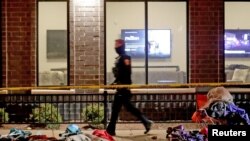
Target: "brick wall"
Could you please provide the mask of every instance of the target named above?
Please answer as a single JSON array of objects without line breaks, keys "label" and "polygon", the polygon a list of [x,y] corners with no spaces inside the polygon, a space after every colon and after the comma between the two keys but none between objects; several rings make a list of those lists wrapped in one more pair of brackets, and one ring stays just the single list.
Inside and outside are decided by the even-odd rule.
[{"label": "brick wall", "polygon": [[[1,64],[0,66],[0,87],[4,86],[3,85],[2,82],[3,78],[2,80],[2,74],[1,76],[2,72],[2,66]],[[0,8],[1,6],[0,15],[1,15],[0,22],[2,26],[2,20],[3,22],[2,17],[2,9],[3,11],[2,1],[0,1]],[[2,50],[2,36],[1,35],[0,41],[1,45],[0,46],[1,50]],[[2,59],[0,56],[0,65],[1,63],[2,65]],[[1,34],[2,32],[2,28],[3,28],[1,25],[0,32]],[[2,51],[1,51],[0,50],[0,55],[1,57],[2,55]]]},{"label": "brick wall", "polygon": [[[36,42],[35,38],[36,34],[36,0],[2,0],[2,57],[2,76],[3,86],[13,87],[14,86],[36,86]],[[189,54],[189,82],[223,82],[224,78],[223,32],[224,28],[224,0],[189,0]],[[103,9],[104,1],[100,0],[93,4],[79,0],[70,0],[70,12],[69,16],[70,20],[70,85],[97,84],[103,84],[104,60],[104,13]]]},{"label": "brick wall", "polygon": [[99,0],[91,1],[94,3],[88,2],[83,2],[80,0],[70,0],[70,75],[71,73],[70,80],[70,85],[78,85],[89,84],[94,85],[103,84],[104,64],[104,13],[103,8],[104,4],[103,0]]},{"label": "brick wall", "polygon": [[2,30],[2,77],[3,87],[30,86],[35,86],[36,74],[35,64],[36,60],[35,43],[36,42],[35,38],[36,28],[35,30],[36,25],[35,14],[36,5],[35,0],[2,0],[2,26],[1,24]]},{"label": "brick wall", "polygon": [[224,44],[223,46],[224,40],[224,0],[189,0],[189,60],[189,82],[193,83],[206,82],[224,82]]}]

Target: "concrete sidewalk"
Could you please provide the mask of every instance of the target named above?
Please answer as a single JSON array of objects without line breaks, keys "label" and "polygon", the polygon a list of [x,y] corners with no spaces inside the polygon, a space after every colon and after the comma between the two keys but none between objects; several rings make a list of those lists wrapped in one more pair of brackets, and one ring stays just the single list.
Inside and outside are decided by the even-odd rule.
[{"label": "concrete sidewalk", "polygon": [[[166,131],[164,130],[151,130],[147,135],[143,134],[144,130],[117,130],[116,132],[116,136],[113,136],[116,141],[149,141],[154,140],[161,141],[166,140]],[[32,133],[32,135],[45,135],[49,137],[52,137],[59,138],[59,134],[65,132],[63,131],[57,130],[51,131],[53,130],[30,130]],[[1,130],[0,128],[0,134],[3,135],[8,134],[9,132],[9,130]],[[92,130],[81,130],[86,134],[92,134]]]},{"label": "concrete sidewalk", "polygon": [[[173,127],[181,124],[184,125],[185,129],[189,130],[198,129],[199,127],[194,123],[167,123],[162,124],[158,123],[157,124],[153,124],[152,129],[148,134],[144,134],[144,128],[141,124],[137,124],[132,123],[128,124],[119,124],[117,125],[116,136],[113,137],[117,141],[166,141],[166,129],[169,127]],[[61,124],[60,129],[56,130],[42,129],[31,129],[26,125],[27,126],[21,125],[16,125],[5,125],[1,128],[0,129],[0,135],[4,135],[9,133],[10,128],[15,128],[24,130],[28,130],[32,132],[32,135],[47,135],[47,137],[52,137],[59,138],[59,134],[64,132],[67,126],[67,123],[66,125],[62,125]],[[92,134],[93,130],[94,129],[85,129],[81,128],[83,127],[82,125],[78,125],[81,129],[82,132],[86,134]]]}]

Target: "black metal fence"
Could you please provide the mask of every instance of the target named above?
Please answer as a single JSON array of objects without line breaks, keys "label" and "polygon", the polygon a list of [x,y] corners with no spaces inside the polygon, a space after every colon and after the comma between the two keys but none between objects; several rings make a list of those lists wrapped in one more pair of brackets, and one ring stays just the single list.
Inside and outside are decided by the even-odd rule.
[{"label": "black metal fence", "polygon": [[[109,120],[112,102],[114,94],[109,93],[107,90],[102,93],[80,94],[4,94],[0,95],[0,124],[18,123],[23,124],[34,124],[63,123],[61,124],[70,123],[101,123],[106,124]],[[178,92],[178,88],[175,92],[164,90],[160,92],[155,91],[140,93],[142,92],[133,93],[132,101],[144,114],[155,122],[191,122],[191,117],[197,108],[197,92],[182,91]],[[246,112],[250,113],[250,95],[246,92],[231,92],[234,97],[235,104],[242,108],[246,109]],[[136,118],[124,110],[120,113],[119,122],[138,122]],[[203,92],[204,96],[207,93]]]}]

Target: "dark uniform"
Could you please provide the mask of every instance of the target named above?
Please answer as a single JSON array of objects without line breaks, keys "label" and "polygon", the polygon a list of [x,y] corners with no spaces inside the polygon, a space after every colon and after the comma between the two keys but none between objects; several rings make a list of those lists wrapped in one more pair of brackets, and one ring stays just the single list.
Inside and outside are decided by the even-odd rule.
[{"label": "dark uniform", "polygon": [[[118,118],[119,113],[121,109],[122,105],[130,112],[135,116],[142,122],[146,129],[145,134],[150,130],[152,123],[153,122],[149,120],[144,116],[141,113],[130,101],[132,96],[130,89],[124,88],[118,88],[114,98],[114,101],[112,106],[112,110],[111,119],[109,124],[106,130],[111,135],[115,135],[116,122]],[[115,79],[116,80],[112,83],[116,85],[122,84],[123,85],[128,85],[132,83],[131,78],[131,57],[125,54],[125,53],[123,54],[118,54],[120,55],[116,58],[115,67],[113,68],[113,72]]]}]

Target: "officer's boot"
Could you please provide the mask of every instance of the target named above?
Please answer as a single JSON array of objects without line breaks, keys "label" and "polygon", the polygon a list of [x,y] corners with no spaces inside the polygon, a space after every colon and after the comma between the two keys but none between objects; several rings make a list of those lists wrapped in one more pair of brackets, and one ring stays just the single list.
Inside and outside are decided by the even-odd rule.
[{"label": "officer's boot", "polygon": [[153,123],[154,122],[148,119],[144,116],[142,116],[142,121],[145,128],[145,130],[144,134],[147,134],[151,129]]}]

